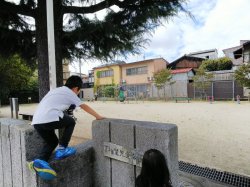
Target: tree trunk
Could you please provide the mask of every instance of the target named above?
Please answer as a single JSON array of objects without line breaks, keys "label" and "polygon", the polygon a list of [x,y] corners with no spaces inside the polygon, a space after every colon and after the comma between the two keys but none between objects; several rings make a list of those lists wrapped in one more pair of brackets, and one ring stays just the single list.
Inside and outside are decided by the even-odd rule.
[{"label": "tree trunk", "polygon": [[36,34],[37,50],[38,70],[39,93],[39,100],[41,100],[46,94],[49,90],[50,89],[49,72],[48,53],[47,33],[46,6],[46,1],[44,0],[38,0],[38,5],[36,19]]},{"label": "tree trunk", "polygon": [[[47,23],[46,4],[46,0],[38,0],[38,6],[36,18],[36,33],[37,47],[38,69],[39,91],[39,100],[41,100],[47,93],[50,89],[49,70],[48,51],[47,28]],[[54,0],[54,7],[58,7],[57,8],[53,10],[57,10],[54,14],[54,21],[55,29],[54,27],[55,33],[55,40],[56,72],[57,86],[61,86],[63,83],[63,78],[62,57],[61,52],[62,24],[62,20],[63,20],[60,7],[62,7],[61,2],[60,0]]]},{"label": "tree trunk", "polygon": [[56,72],[57,86],[62,86],[63,84],[63,75],[62,56],[62,40],[63,26],[63,22],[62,5],[62,1],[60,0],[54,0],[54,21],[55,29],[54,27],[55,33],[55,48],[56,66]]}]

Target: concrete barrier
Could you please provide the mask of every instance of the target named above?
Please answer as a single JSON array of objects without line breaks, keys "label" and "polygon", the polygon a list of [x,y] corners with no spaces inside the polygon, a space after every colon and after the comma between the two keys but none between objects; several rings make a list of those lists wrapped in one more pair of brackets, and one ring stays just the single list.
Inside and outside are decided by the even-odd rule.
[{"label": "concrete barrier", "polygon": [[26,163],[36,158],[44,142],[31,125],[28,125],[29,121],[1,118],[0,121],[0,187],[47,187],[51,186],[59,187],[63,186],[76,187],[134,187],[136,178],[140,173],[142,157],[145,151],[152,148],[158,149],[165,155],[171,176],[171,180],[174,187],[180,186],[180,184],[185,184],[184,180],[188,186],[227,186],[201,177],[188,174],[184,172],[179,172],[178,167],[177,125],[168,124],[138,121],[111,119],[107,119],[99,121],[94,121],[92,126],[93,140],[87,142],[76,146],[77,154],[63,160],[57,161],[50,161],[51,166],[54,168],[58,175],[56,179],[50,182],[42,180],[29,170]]},{"label": "concrete barrier", "polygon": [[[166,124],[149,122],[113,119],[108,119],[100,121],[94,121],[92,130],[96,160],[95,165],[95,186],[103,186],[108,187],[112,186],[117,187],[121,186],[123,187],[127,187],[135,186],[135,178],[139,175],[140,171],[139,163],[142,158],[143,153],[147,150],[153,148],[160,150],[165,155],[171,175],[171,180],[174,186],[178,186],[178,178],[177,174],[178,170],[178,159],[177,136],[177,126],[172,124]],[[112,153],[105,156],[107,150]],[[104,149],[106,144],[106,150]]]},{"label": "concrete barrier", "polygon": [[76,146],[77,150],[77,154],[73,156],[60,161],[51,161],[50,163],[52,167],[57,171],[58,176],[55,180],[48,182],[44,181],[37,177],[34,173],[30,172],[27,166],[27,162],[35,158],[36,158],[38,152],[44,142],[36,132],[33,127],[27,124],[26,121],[10,119],[0,119],[0,187],[18,187],[22,186],[27,187],[34,187],[59,186],[93,186],[93,165],[94,161],[93,148],[93,142],[91,141]]},{"label": "concrete barrier", "polygon": [[[140,166],[143,153],[150,148],[154,148],[158,149],[164,153],[167,159],[171,175],[171,179],[175,187],[178,183],[177,171],[178,169],[177,134],[177,127],[172,124],[163,124],[148,122],[134,121],[126,120],[108,119],[93,122],[93,140],[77,146],[77,154],[73,156],[60,161],[51,161],[50,164],[56,171],[58,175],[57,179],[50,182],[42,181],[33,173],[28,170],[27,161],[34,159],[37,155],[44,142],[32,127],[26,123],[26,121],[10,119],[0,119],[0,145],[1,149],[0,154],[0,186],[83,186],[94,186],[98,187],[107,186],[107,187],[114,186],[134,186],[136,177],[140,171]],[[109,146],[115,149],[118,147],[128,154],[124,157],[113,153]],[[104,150],[104,148],[110,148],[108,153],[108,149]]]}]

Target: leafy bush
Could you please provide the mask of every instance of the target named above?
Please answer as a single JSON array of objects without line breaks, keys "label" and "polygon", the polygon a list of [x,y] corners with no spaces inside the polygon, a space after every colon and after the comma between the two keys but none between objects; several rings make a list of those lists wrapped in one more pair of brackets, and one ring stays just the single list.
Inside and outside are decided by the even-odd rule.
[{"label": "leafy bush", "polygon": [[104,93],[106,97],[114,97],[114,86],[106,86],[104,89]]},{"label": "leafy bush", "polygon": [[245,87],[250,88],[250,64],[243,64],[240,68],[235,71],[235,78],[240,84],[241,85]]},{"label": "leafy bush", "polygon": [[205,60],[203,61],[201,66],[200,67],[205,70],[208,71],[217,71],[226,70],[230,70],[232,69],[232,65],[233,65],[231,60],[230,59],[226,57],[222,57],[222,58],[215,59],[211,59]]},{"label": "leafy bush", "polygon": [[32,92],[37,92],[38,90],[37,76],[33,76],[32,69],[26,65],[26,62],[17,55],[13,55],[12,57],[5,59],[7,58],[0,57],[0,73],[1,77],[0,82],[0,101],[1,99],[3,104],[4,104],[8,103],[8,97],[12,97],[12,92],[14,96],[19,95],[16,93],[20,93],[21,90],[24,90]]}]

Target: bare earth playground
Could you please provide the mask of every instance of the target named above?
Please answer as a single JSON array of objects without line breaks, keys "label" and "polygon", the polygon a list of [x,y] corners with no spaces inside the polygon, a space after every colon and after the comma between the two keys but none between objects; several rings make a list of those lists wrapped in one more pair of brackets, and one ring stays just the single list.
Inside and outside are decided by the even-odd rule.
[{"label": "bare earth playground", "polygon": [[[172,123],[178,125],[178,144],[179,160],[202,166],[235,173],[250,176],[250,102],[242,102],[238,104],[234,102],[216,102],[212,104],[205,102],[178,103],[170,102],[132,102],[125,104],[118,102],[99,102],[88,102],[88,104],[101,114],[109,118],[129,119],[133,120],[148,121],[167,123]],[[79,109],[74,114],[78,118],[76,127],[71,144],[75,144],[91,138],[91,123],[94,118]],[[37,104],[31,104],[27,105],[20,105],[20,112],[32,113],[36,108]],[[5,106],[0,109],[0,117],[10,117],[10,106]]]}]

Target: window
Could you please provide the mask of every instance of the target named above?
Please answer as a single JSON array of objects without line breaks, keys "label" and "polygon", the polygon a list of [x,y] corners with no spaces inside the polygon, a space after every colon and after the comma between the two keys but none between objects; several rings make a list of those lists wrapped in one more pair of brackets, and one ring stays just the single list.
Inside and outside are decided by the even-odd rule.
[{"label": "window", "polygon": [[108,77],[112,77],[113,75],[113,70],[106,70],[104,71],[100,71],[100,77],[98,78]]},{"label": "window", "polygon": [[143,74],[147,74],[147,66],[143,66],[143,67],[132,68],[126,69],[126,75],[134,75]]},{"label": "window", "polygon": [[147,90],[147,85],[145,84],[142,84],[138,85],[127,85],[126,84],[125,89],[127,92],[127,96],[130,97],[138,97],[140,94],[141,93],[146,96],[147,94],[148,88]]}]

